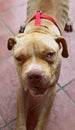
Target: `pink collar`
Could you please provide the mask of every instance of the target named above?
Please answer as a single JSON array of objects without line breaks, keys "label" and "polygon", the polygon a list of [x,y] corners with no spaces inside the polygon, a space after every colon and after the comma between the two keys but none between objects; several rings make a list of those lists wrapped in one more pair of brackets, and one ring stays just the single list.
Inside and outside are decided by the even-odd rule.
[{"label": "pink collar", "polygon": [[41,26],[41,19],[46,19],[50,21],[55,25],[56,25],[57,29],[58,28],[60,32],[61,33],[60,29],[58,25],[54,19],[54,18],[51,17],[47,15],[43,14],[39,11],[37,11],[35,16],[33,16],[29,22],[30,22],[35,19],[35,25],[37,26]]}]

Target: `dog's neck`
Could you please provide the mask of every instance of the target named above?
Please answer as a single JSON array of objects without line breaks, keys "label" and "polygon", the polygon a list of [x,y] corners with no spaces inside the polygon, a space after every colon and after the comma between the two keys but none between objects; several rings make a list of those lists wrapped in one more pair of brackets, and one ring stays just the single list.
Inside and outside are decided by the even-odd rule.
[{"label": "dog's neck", "polygon": [[49,31],[51,34],[56,35],[61,35],[60,32],[56,26],[51,22],[45,19],[42,19],[41,22],[41,26],[40,27],[36,27],[35,24],[35,20],[34,20],[27,24],[26,28],[25,29],[25,33],[26,33],[36,28],[41,28],[42,30],[42,28]]},{"label": "dog's neck", "polygon": [[36,15],[30,19],[25,29],[25,32],[29,32],[31,30],[37,27],[41,27],[48,30],[50,33],[57,35],[61,35],[61,32],[59,27],[56,22],[52,17],[45,15],[41,14],[40,12],[36,12]]}]

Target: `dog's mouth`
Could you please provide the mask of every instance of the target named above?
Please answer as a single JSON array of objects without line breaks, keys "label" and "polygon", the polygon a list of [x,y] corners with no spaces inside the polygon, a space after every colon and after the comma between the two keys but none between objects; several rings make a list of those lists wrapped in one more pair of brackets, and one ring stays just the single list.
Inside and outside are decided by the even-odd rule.
[{"label": "dog's mouth", "polygon": [[43,74],[39,74],[41,73],[36,71],[37,72],[33,72],[35,71],[28,73],[26,77],[26,80],[25,80],[28,87],[27,88],[29,92],[32,96],[35,96],[44,95],[44,94],[50,83],[48,76],[44,76]]},{"label": "dog's mouth", "polygon": [[33,96],[37,96],[44,95],[45,92],[47,88],[43,88],[39,86],[35,85],[37,86],[34,86],[30,88],[29,89],[30,94]]}]

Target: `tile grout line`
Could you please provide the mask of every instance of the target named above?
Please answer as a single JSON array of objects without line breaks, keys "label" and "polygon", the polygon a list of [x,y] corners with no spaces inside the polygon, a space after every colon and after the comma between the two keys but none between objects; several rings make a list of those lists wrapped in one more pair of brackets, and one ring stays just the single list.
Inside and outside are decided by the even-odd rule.
[{"label": "tile grout line", "polygon": [[3,129],[7,127],[9,129],[7,130],[11,130],[10,129],[8,125],[4,125],[4,126],[0,128],[0,130],[5,130]]},{"label": "tile grout line", "polygon": [[[5,124],[4,126],[0,128],[0,130],[3,130],[1,129],[7,126],[7,123],[2,114],[1,109],[0,111],[0,115]],[[9,130],[9,127],[8,128]]]},{"label": "tile grout line", "polygon": [[6,127],[10,128],[8,129],[11,130],[10,125],[16,121],[17,119],[18,118],[14,118],[14,119],[8,122],[8,124],[7,122],[5,126],[0,129],[2,129]]},{"label": "tile grout line", "polygon": [[[0,22],[7,31],[7,32],[13,34],[11,35],[15,35],[15,33],[9,28],[10,27],[6,25],[4,21],[0,18]],[[19,8],[18,7],[26,5],[26,2],[23,3],[17,6],[12,7],[5,11],[1,13],[0,14],[1,17],[3,15],[15,8]]]},{"label": "tile grout line", "polygon": [[60,88],[64,88],[68,85],[75,80],[75,78],[71,80],[64,85],[62,87],[58,82],[58,84]]},{"label": "tile grout line", "polygon": [[15,33],[5,24],[3,20],[0,19],[0,22],[7,31],[9,33],[12,35],[15,35]]},{"label": "tile grout line", "polygon": [[13,123],[15,121],[16,121],[17,118],[16,118],[12,120],[7,123],[2,114],[1,109],[0,111],[0,115],[5,124],[4,126],[0,128],[0,130],[5,129],[3,128],[8,127],[9,130],[10,130],[10,126],[9,125]]},{"label": "tile grout line", "polygon": [[9,127],[7,128],[10,130],[10,125],[16,121],[18,119],[16,118],[12,120],[4,125],[4,126],[0,128],[0,130],[4,130],[5,127]]},{"label": "tile grout line", "polygon": [[72,102],[75,106],[75,101],[71,98],[67,92],[62,88],[62,89],[66,95]]},{"label": "tile grout line", "polygon": [[[70,97],[72,96],[68,96],[70,95],[63,89],[67,86],[66,85],[62,87],[60,86],[61,87],[60,91],[61,89],[72,102],[74,105],[75,103],[75,101]],[[74,79],[70,81],[67,85],[74,81],[75,81],[75,79]],[[59,91],[58,90],[58,92],[59,92]]]},{"label": "tile grout line", "polygon": [[60,85],[58,83],[56,84],[60,87],[55,91],[58,92],[62,89],[61,88]]}]

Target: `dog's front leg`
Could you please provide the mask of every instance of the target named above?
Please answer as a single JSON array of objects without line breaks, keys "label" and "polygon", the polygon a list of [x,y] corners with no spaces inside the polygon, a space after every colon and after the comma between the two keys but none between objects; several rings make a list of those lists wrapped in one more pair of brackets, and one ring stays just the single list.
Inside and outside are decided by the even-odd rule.
[{"label": "dog's front leg", "polygon": [[43,105],[41,113],[36,127],[35,130],[45,130],[47,121],[49,116],[49,114],[51,110],[55,96],[55,90],[52,90],[52,93],[51,90],[49,90],[49,92],[47,94],[43,103]]},{"label": "dog's front leg", "polygon": [[25,92],[22,86],[20,86],[18,87],[17,96],[17,130],[26,130],[26,120],[28,108],[28,93],[25,93]]}]

